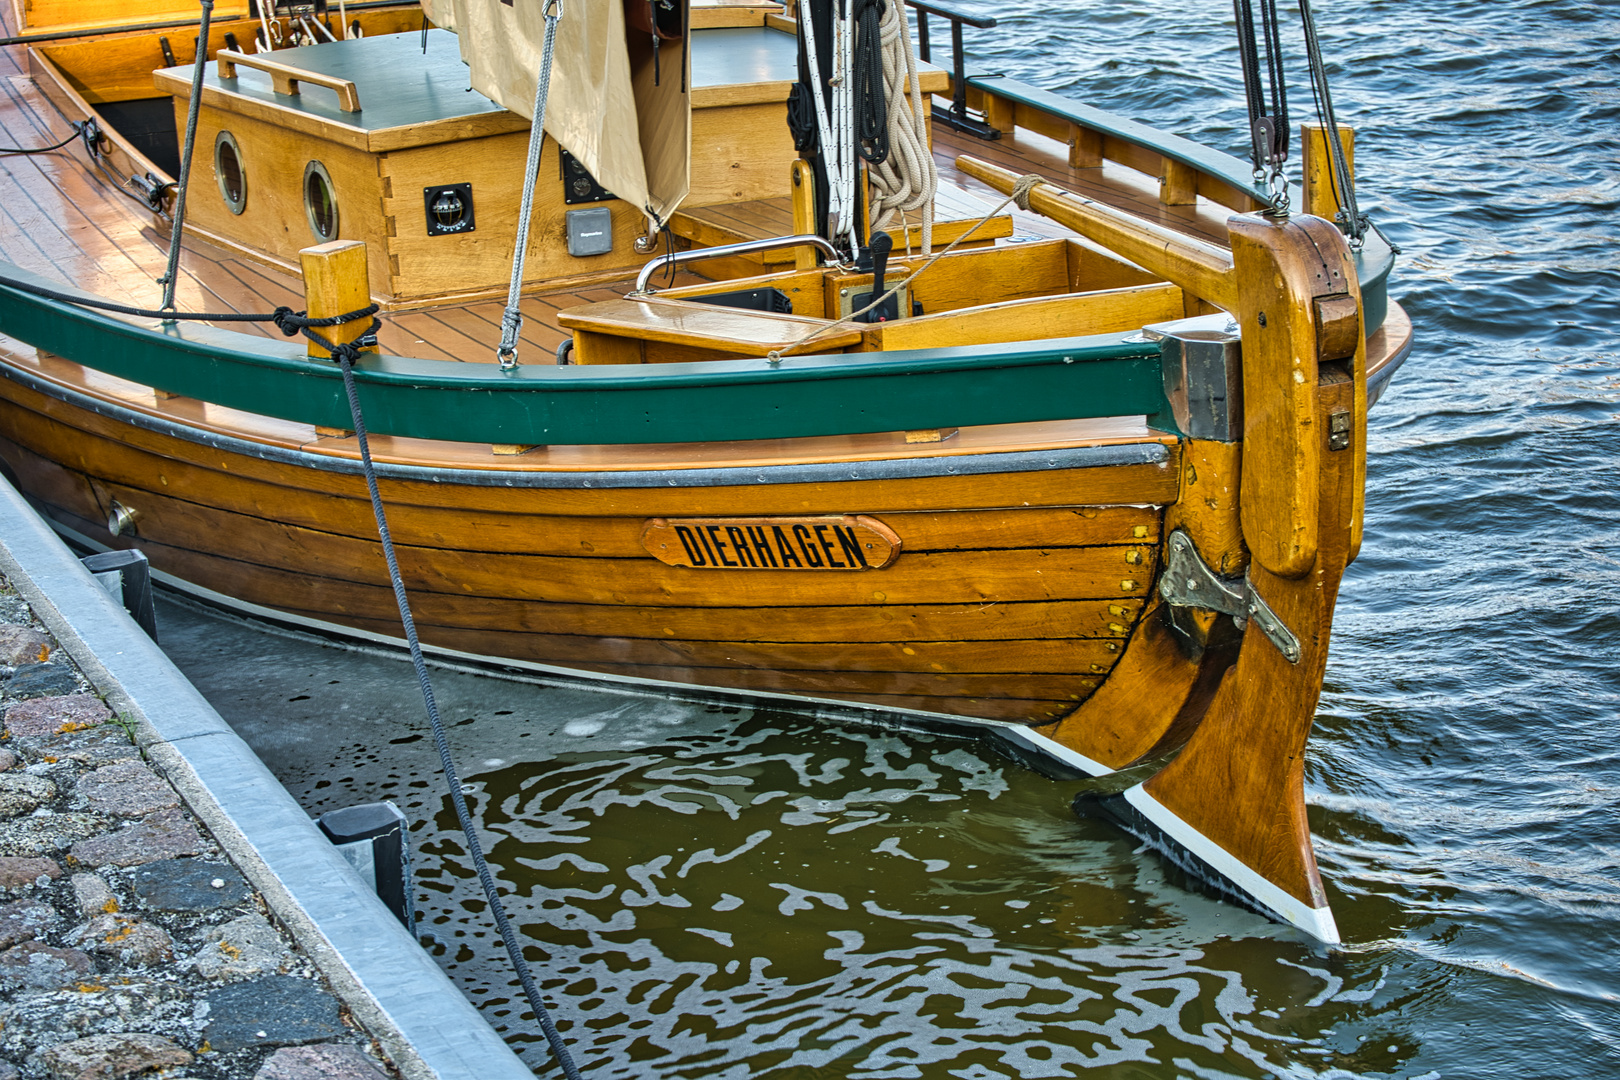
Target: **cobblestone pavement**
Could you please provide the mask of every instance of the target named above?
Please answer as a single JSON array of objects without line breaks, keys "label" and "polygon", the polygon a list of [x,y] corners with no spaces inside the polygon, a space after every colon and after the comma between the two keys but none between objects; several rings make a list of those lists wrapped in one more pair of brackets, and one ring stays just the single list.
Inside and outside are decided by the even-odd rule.
[{"label": "cobblestone pavement", "polygon": [[0,993],[0,1080],[114,1080],[146,1074],[174,1080],[380,1080],[395,1075],[370,1037],[356,1026],[322,979],[166,781],[142,757],[125,724],[111,713],[5,580],[0,577]]}]

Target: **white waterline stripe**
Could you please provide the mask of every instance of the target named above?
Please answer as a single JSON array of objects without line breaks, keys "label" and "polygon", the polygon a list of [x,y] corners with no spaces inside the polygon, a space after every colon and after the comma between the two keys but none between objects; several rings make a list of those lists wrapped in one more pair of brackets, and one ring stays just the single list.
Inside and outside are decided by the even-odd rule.
[{"label": "white waterline stripe", "polygon": [[1330,907],[1314,908],[1297,899],[1263,877],[1188,824],[1150,795],[1141,784],[1123,792],[1129,804],[1168,836],[1266,909],[1329,945],[1339,945],[1340,937]]},{"label": "white waterline stripe", "polygon": [[1106,775],[1116,771],[1032,729],[1018,725],[1007,725],[1006,734],[1008,738],[1024,743],[1037,753],[1072,766],[1094,777]]}]

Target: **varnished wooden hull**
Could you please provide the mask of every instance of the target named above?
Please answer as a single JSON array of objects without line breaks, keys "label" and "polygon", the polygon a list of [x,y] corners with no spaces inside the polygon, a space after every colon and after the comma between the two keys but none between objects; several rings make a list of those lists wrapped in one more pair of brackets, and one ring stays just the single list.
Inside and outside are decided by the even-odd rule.
[{"label": "varnished wooden hull", "polygon": [[[462,651],[663,681],[842,698],[879,705],[1029,723],[1057,720],[1091,695],[1113,669],[1153,587],[1165,507],[1179,496],[1176,443],[1141,431],[1140,439],[1053,447],[1035,460],[1027,454],[905,455],[865,461],[754,466],[728,479],[723,457],[703,470],[509,473],[502,486],[456,481],[467,470],[396,463],[383,487],[417,623],[425,642]],[[272,609],[384,634],[397,634],[397,619],[363,485],[349,456],[288,447],[270,461],[250,442],[210,437],[150,414],[101,405],[36,377],[33,387],[0,381],[0,460],[53,519],[101,544],[141,547],[156,568],[194,585]],[[893,529],[904,546],[891,566],[847,571],[693,569],[666,565],[649,555],[639,538],[649,518],[759,518],[865,514]],[[139,512],[135,538],[110,536],[105,521],[114,502]]]}]

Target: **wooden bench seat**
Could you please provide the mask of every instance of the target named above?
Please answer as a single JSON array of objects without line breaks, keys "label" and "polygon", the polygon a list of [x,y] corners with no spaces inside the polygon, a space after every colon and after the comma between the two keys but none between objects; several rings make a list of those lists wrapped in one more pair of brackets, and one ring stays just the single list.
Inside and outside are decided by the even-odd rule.
[{"label": "wooden bench seat", "polygon": [[1183,291],[1175,285],[1165,283],[1092,292],[1014,300],[885,323],[881,329],[884,350],[955,347],[1000,342],[1018,342],[1136,330],[1148,324],[1184,317]]},{"label": "wooden bench seat", "polygon": [[[772,350],[792,345],[826,324],[827,320],[740,310],[692,301],[653,297],[608,301],[560,311],[557,315],[558,324],[574,333],[574,362],[578,364],[621,364],[700,361],[731,358],[762,357]],[[863,330],[851,325],[832,330],[818,338],[806,352],[818,353],[837,352],[863,341]]]}]

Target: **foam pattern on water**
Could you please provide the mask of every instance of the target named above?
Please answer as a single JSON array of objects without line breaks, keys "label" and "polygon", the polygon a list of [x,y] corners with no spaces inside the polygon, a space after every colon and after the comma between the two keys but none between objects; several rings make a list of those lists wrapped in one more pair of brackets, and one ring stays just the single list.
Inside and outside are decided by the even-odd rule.
[{"label": "foam pattern on water", "polygon": [[[471,785],[494,863],[520,887],[511,904],[565,1033],[600,1076],[1055,1077],[1094,1067],[1191,1070],[1194,1075],[1263,1075],[1304,1066],[1309,1076],[1361,1043],[1340,1046],[1334,1027],[1365,1012],[1383,978],[1379,966],[1328,960],[1297,933],[1170,883],[1160,862],[1105,825],[1076,820],[1066,808],[1065,789],[958,740],[832,728],[799,718],[758,716],[712,734],[676,737],[658,745],[576,754],[485,772]],[[535,1055],[543,1055],[483,919],[475,882],[461,875],[453,818],[442,809],[424,852],[424,926],[486,1013]],[[1396,1028],[1379,1033],[1380,1053],[1400,1055],[1411,1039]]]}]

